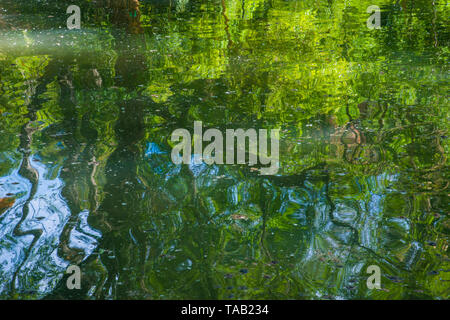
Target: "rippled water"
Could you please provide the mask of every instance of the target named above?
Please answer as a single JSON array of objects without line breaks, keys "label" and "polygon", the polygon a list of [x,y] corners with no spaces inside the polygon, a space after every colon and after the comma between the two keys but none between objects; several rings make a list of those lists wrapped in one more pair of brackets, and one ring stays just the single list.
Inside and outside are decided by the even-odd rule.
[{"label": "rippled water", "polygon": [[[66,30],[68,1],[0,1],[0,299],[304,299],[448,299],[450,294],[448,128],[448,6],[445,1],[378,1],[382,11],[382,29],[369,30],[366,25],[368,1],[191,0],[141,1],[137,11],[132,1],[81,2],[82,30]],[[175,165],[171,159],[171,133],[178,128],[193,129],[194,121],[202,121],[205,128],[233,128],[280,129],[280,169],[275,176],[262,176],[249,165]],[[68,265],[79,265],[82,271],[82,289],[69,291],[66,286]],[[381,270],[381,289],[367,289],[368,266],[377,265]]]}]

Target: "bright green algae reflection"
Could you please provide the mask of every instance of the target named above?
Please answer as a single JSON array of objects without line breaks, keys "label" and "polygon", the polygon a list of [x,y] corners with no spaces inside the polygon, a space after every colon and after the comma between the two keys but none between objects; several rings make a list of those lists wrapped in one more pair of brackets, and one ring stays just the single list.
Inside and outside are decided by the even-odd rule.
[{"label": "bright green algae reflection", "polygon": [[[66,9],[72,1],[32,0],[2,0],[0,11],[0,299],[74,298],[83,299],[444,299],[450,298],[448,129],[449,125],[448,76],[449,5],[444,0],[310,0],[298,1],[264,0],[160,0],[136,1],[75,1],[82,10],[81,30],[66,29]],[[194,121],[202,121],[205,128],[233,128],[280,129],[280,168],[276,176],[262,176],[249,165],[174,165],[171,160],[171,132],[180,127],[192,131]],[[82,289],[67,290],[67,266],[78,265],[82,271]],[[381,6],[382,29],[369,30],[367,7],[374,4]],[[367,269],[371,264],[381,267],[381,290],[367,288]]]}]

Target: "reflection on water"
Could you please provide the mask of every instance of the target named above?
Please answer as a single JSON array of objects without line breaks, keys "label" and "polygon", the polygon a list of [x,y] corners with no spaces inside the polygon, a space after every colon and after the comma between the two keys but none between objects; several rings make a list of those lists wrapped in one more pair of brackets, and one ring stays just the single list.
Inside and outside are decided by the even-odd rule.
[{"label": "reflection on water", "polygon": [[[56,298],[61,299],[172,299],[176,298],[255,299],[449,298],[448,141],[448,31],[445,26],[448,9],[444,1],[380,1],[383,17],[381,30],[366,29],[368,1],[209,1],[139,1],[131,1],[128,9],[113,1],[80,4],[83,14],[82,30],[65,30],[65,1],[6,1],[0,19],[0,266],[0,299]],[[192,131],[193,121],[202,121],[205,128],[240,128],[281,129],[280,168],[276,176],[260,176],[256,168],[240,165],[172,164],[170,134],[179,127]],[[70,265],[79,265],[82,271],[82,290],[67,290],[65,269]],[[382,290],[369,290],[366,285],[369,265],[378,265],[382,272]]]},{"label": "reflection on water", "polygon": [[39,177],[38,185],[32,186],[32,182],[19,175],[18,169],[13,169],[10,175],[0,178],[0,193],[2,197],[7,192],[16,198],[15,204],[2,216],[0,228],[1,236],[1,248],[0,260],[2,281],[0,294],[10,293],[14,297],[40,298],[52,291],[70,263],[58,254],[58,249],[68,247],[81,251],[83,258],[89,256],[97,245],[96,240],[100,237],[100,233],[91,229],[87,223],[87,211],[78,214],[77,220],[72,229],[67,244],[62,238],[63,229],[68,223],[71,215],[71,211],[61,193],[64,184],[59,175],[52,177],[52,168],[48,168],[35,158],[31,160],[30,167],[34,169]]}]

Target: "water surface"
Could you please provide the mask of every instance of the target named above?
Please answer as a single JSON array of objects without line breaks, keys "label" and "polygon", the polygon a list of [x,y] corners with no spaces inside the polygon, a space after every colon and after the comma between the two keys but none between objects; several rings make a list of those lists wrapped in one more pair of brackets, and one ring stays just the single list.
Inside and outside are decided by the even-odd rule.
[{"label": "water surface", "polygon": [[[109,5],[81,0],[82,30],[68,30],[66,9],[70,1],[2,0],[0,11],[0,299],[448,299],[450,292],[448,131],[449,127],[448,76],[448,6],[446,1],[378,0],[382,13],[382,29],[368,30],[366,9],[373,1],[359,0],[344,1],[216,0],[139,1],[139,10],[129,1],[114,1]],[[193,129],[194,121],[201,121],[206,128],[233,128],[280,129],[280,169],[275,176],[262,176],[248,165],[175,165],[171,160],[171,133],[178,128]],[[82,290],[67,290],[65,269],[70,265],[79,265],[82,271]],[[367,289],[367,269],[371,264],[381,267],[381,289]]]}]

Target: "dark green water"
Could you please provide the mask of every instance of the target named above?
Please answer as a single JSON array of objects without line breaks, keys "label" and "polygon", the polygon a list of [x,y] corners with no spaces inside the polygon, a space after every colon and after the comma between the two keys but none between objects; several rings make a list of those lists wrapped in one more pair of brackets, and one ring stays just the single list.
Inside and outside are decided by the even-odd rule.
[{"label": "dark green water", "polygon": [[[448,299],[450,295],[448,130],[449,126],[448,76],[449,8],[446,1],[380,0],[382,29],[369,30],[366,23],[370,1],[303,0],[140,1],[140,11],[109,6],[86,1],[75,1],[82,9],[82,30],[66,29],[66,9],[70,1],[0,0],[0,299],[319,299]],[[249,165],[175,165],[171,160],[171,133],[178,128],[193,129],[194,121],[202,121],[205,128],[233,128],[280,129],[280,169],[275,176],[262,176]],[[82,271],[82,289],[66,289],[67,266],[78,265]],[[381,268],[381,289],[368,289],[366,282],[370,264]]]}]

